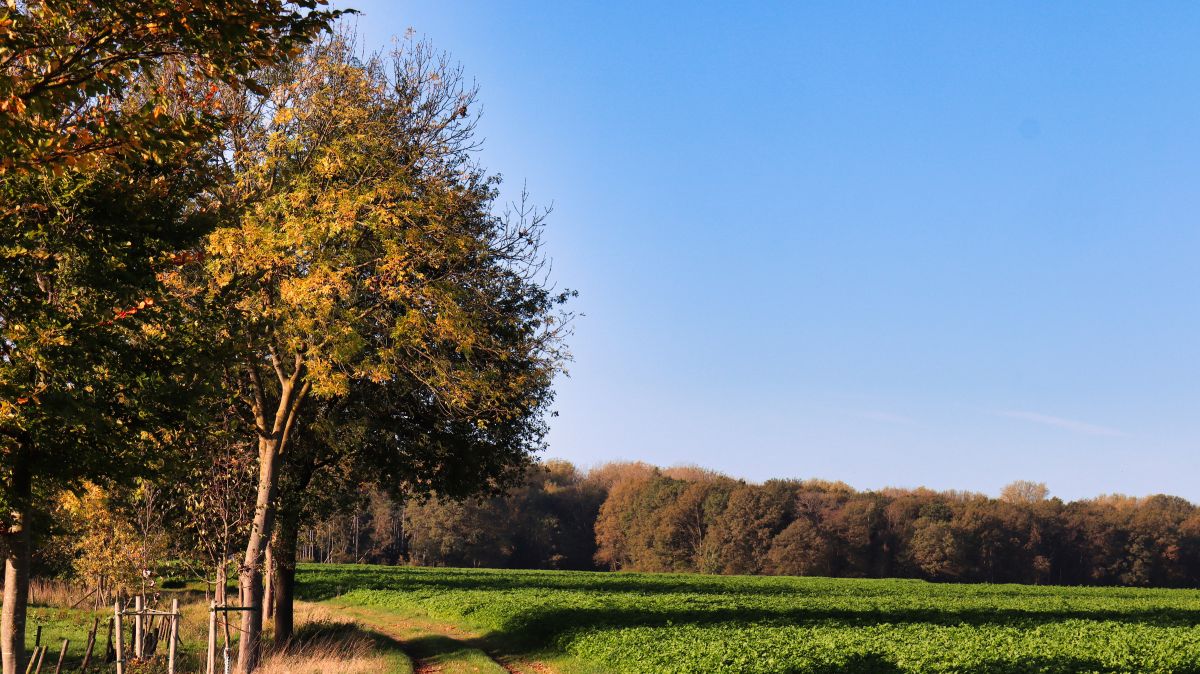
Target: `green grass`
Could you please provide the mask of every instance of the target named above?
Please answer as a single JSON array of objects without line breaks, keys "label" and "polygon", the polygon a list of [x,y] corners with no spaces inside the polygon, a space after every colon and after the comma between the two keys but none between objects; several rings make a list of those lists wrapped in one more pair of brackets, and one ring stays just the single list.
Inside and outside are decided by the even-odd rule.
[{"label": "green grass", "polygon": [[[32,655],[38,625],[42,625],[41,643],[48,647],[43,671],[52,671],[58,657],[63,638],[70,640],[66,664],[77,667],[82,659],[88,633],[92,627],[93,617],[99,614],[86,610],[74,610],[40,607],[30,607],[27,617],[26,647],[28,652]],[[99,657],[93,656],[93,662],[103,658],[103,644],[98,644]],[[104,638],[104,626],[102,622],[100,640]]]},{"label": "green grass", "polygon": [[374,608],[355,605],[333,600],[332,604],[338,607],[339,614],[354,619],[368,628],[377,630],[384,645],[401,652],[409,658],[424,662],[445,674],[505,674],[506,670],[495,662],[471,640],[460,635],[451,636],[441,632],[440,625],[433,624],[418,615],[408,614],[399,615],[396,610]]},{"label": "green grass", "polygon": [[[112,610],[71,609],[42,606],[31,606],[28,611],[26,637],[27,655],[32,655],[37,633],[37,626],[41,625],[41,644],[49,647],[43,665],[43,672],[52,672],[60,651],[63,638],[70,641],[63,671],[77,671],[82,662],[86,645],[88,632],[92,629],[94,618],[99,617],[100,625],[89,671],[96,672],[115,672],[115,665],[103,663],[106,650],[107,620],[112,617]],[[182,646],[178,652],[179,671],[195,671],[200,668],[200,658],[204,644],[200,639],[188,639],[185,633]],[[166,647],[164,643],[160,648],[160,656],[152,663],[129,669],[142,673],[165,671],[165,659]],[[126,648],[132,635],[132,618],[124,626]]]},{"label": "green grass", "polygon": [[339,602],[409,613],[417,612],[472,627],[515,652],[564,654],[592,670],[624,673],[693,672],[982,672],[998,674],[1045,672],[1200,672],[1200,591],[935,584],[908,580],[865,580],[400,568],[357,566],[307,566],[300,575],[301,593],[312,600],[340,596]]}]

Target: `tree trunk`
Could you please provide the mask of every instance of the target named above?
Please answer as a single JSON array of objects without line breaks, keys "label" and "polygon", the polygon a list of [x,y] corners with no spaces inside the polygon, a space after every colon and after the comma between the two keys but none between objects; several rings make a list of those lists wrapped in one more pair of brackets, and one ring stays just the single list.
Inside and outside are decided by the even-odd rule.
[{"label": "tree trunk", "polygon": [[286,644],[294,635],[294,613],[293,608],[299,523],[298,518],[290,514],[281,517],[273,543],[274,575],[274,601],[275,639],[277,644]]},{"label": "tree trunk", "polygon": [[269,423],[266,416],[267,400],[256,365],[251,364],[248,371],[253,397],[258,437],[258,454],[260,470],[254,519],[247,542],[245,554],[239,573],[239,588],[243,607],[249,609],[241,612],[242,617],[237,667],[238,674],[250,674],[256,670],[260,661],[263,620],[263,563],[267,547],[273,532],[279,477],[279,469],[300,404],[311,386],[306,382],[302,384],[304,374],[304,361],[300,355],[295,356],[293,372],[287,375],[273,349],[272,359],[280,384],[279,396],[275,405],[274,418]]},{"label": "tree trunk", "polygon": [[261,649],[263,582],[262,567],[267,543],[270,539],[274,521],[276,492],[278,488],[279,441],[275,439],[261,439],[259,445],[260,473],[254,519],[242,565],[239,571],[239,588],[243,607],[250,609],[242,612],[237,671],[241,674],[249,674],[257,668]]},{"label": "tree trunk", "polygon": [[28,465],[19,451],[11,475],[11,493],[14,502],[8,529],[4,534],[4,581],[2,609],[0,609],[0,660],[3,674],[19,674],[20,665],[25,656],[25,634],[31,557],[30,506],[32,490],[31,477]]}]

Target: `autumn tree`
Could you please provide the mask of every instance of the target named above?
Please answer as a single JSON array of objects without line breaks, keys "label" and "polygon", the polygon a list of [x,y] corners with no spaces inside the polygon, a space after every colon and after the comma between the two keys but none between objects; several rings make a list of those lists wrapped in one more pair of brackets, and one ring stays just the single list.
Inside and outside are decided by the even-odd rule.
[{"label": "autumn tree", "polygon": [[569,462],[561,460],[550,460],[536,464],[530,468],[525,484],[517,495],[520,500],[520,515],[527,528],[548,531],[543,538],[543,546],[523,555],[526,545],[518,548],[517,563],[535,564],[539,568],[593,570],[596,547],[594,525],[605,493],[582,472]]},{"label": "autumn tree", "polygon": [[879,568],[887,565],[879,558],[881,554],[880,537],[885,518],[883,512],[884,502],[873,493],[855,493],[838,500],[837,506],[828,513],[823,525],[834,551],[836,561],[835,568],[839,575],[857,577],[879,575]]},{"label": "autumn tree", "polygon": [[685,482],[666,477],[656,470],[649,474],[635,474],[614,484],[600,510],[596,524],[596,537],[597,543],[596,562],[613,570],[670,571],[677,556],[669,546],[660,543],[671,533],[660,528],[660,516],[664,508],[674,503],[680,492],[687,486]]},{"label": "autumn tree", "polygon": [[80,493],[64,492],[58,513],[62,514],[73,531],[74,570],[85,582],[94,596],[96,605],[102,605],[118,593],[131,593],[145,590],[155,581],[161,564],[167,559],[169,541],[165,528],[161,526],[162,505],[157,487],[153,483],[142,481],[133,489],[124,491],[119,497],[93,484],[86,484]]},{"label": "autumn tree", "polygon": [[733,480],[703,473],[693,474],[700,479],[687,484],[673,501],[665,506],[658,515],[658,529],[655,542],[659,557],[670,570],[709,573],[719,570],[717,541],[710,533],[717,519],[725,509],[730,493],[737,484]]},{"label": "autumn tree", "polygon": [[[485,438],[490,428],[540,431],[537,422],[550,398],[549,385],[562,360],[563,321],[558,308],[568,297],[545,286],[540,249],[541,214],[520,206],[509,216],[495,214],[498,181],[473,164],[473,90],[464,85],[460,72],[423,45],[405,44],[393,55],[359,60],[350,41],[339,35],[312,48],[293,63],[263,74],[264,93],[235,96],[226,103],[236,119],[226,136],[226,158],[237,180],[219,195],[227,220],[206,241],[204,260],[180,275],[179,295],[192,304],[226,307],[215,340],[238,345],[239,391],[251,411],[256,432],[259,470],[255,511],[240,572],[241,599],[250,609],[243,616],[239,671],[252,671],[258,663],[262,622],[262,563],[275,526],[278,490],[305,401],[343,399],[360,386],[377,386],[437,408],[449,434]],[[394,454],[433,479],[460,469],[418,443]],[[527,437],[514,445],[522,456],[531,446]]]},{"label": "autumn tree", "polygon": [[179,426],[190,387],[186,374],[195,370],[181,358],[169,327],[174,311],[154,301],[157,271],[171,262],[167,252],[188,244],[204,223],[192,210],[196,168],[187,159],[181,164],[124,164],[55,176],[26,173],[0,177],[0,203],[20,203],[20,213],[0,214],[0,285],[11,291],[0,297],[0,492],[6,558],[4,619],[0,634],[6,671],[14,671],[22,656],[26,591],[32,542],[31,517],[63,489],[113,479],[127,481],[154,469],[161,454],[171,450],[168,429]]},{"label": "autumn tree", "polygon": [[370,488],[367,498],[367,511],[369,519],[370,543],[369,558],[383,564],[394,565],[399,564],[403,557],[405,549],[403,519],[404,502],[394,499],[384,490],[377,487]]},{"label": "autumn tree", "polygon": [[406,529],[413,532],[410,541],[410,553],[418,564],[502,568],[512,553],[512,536],[517,532],[497,522],[495,509],[486,500],[474,499],[453,500],[449,499],[429,499],[412,503],[405,508],[404,521]]},{"label": "autumn tree", "polygon": [[1035,503],[1046,500],[1049,496],[1049,490],[1044,483],[1024,480],[1019,480],[1008,484],[1002,489],[1000,500],[1012,503],[1022,503],[1026,504]]},{"label": "autumn tree", "polygon": [[661,470],[649,464],[642,462],[615,461],[601,464],[592,468],[587,472],[586,479],[605,492],[612,490],[619,483],[632,480],[646,479],[657,473],[661,473]]}]

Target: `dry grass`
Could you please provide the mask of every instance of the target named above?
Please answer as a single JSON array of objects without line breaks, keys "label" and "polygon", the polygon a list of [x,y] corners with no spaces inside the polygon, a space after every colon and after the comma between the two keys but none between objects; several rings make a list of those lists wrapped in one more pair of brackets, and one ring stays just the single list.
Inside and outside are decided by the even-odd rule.
[{"label": "dry grass", "polygon": [[262,674],[376,674],[387,671],[388,665],[382,657],[368,653],[360,654],[343,650],[337,647],[332,647],[327,650],[317,650],[303,654],[276,654],[269,657],[258,671]]},{"label": "dry grass", "polygon": [[191,602],[181,603],[180,610],[180,637],[185,642],[194,642],[202,645],[207,643],[207,639],[209,608],[208,604],[202,598]]},{"label": "dry grass", "polygon": [[79,585],[67,581],[41,578],[32,578],[30,582],[30,594],[29,603],[33,606],[60,608],[68,608],[77,607],[90,608],[94,603],[87,590]]},{"label": "dry grass", "polygon": [[267,658],[261,670],[261,674],[372,674],[388,671],[391,665],[379,652],[379,645],[375,638],[364,632],[359,623],[338,617],[334,612],[323,606],[297,602],[296,607],[296,634],[292,642]]}]

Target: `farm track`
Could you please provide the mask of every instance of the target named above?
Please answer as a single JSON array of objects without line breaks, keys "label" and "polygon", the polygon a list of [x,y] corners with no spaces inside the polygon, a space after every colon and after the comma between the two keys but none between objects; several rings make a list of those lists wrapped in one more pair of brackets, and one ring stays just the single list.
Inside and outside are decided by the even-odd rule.
[{"label": "farm track", "polygon": [[413,662],[413,674],[558,674],[557,670],[543,662],[498,651],[493,645],[486,642],[481,635],[456,625],[416,616],[405,616],[386,611],[377,611],[362,607],[341,607],[367,627],[396,641]]}]

